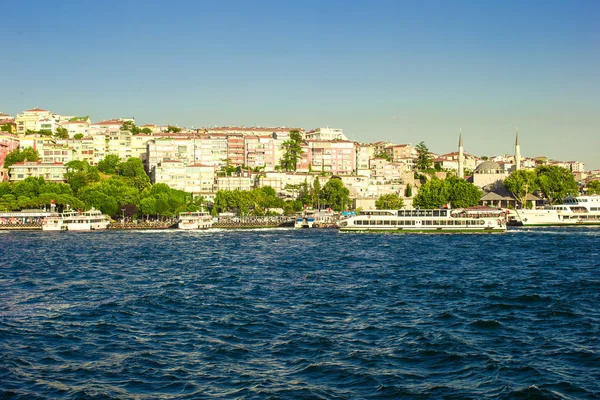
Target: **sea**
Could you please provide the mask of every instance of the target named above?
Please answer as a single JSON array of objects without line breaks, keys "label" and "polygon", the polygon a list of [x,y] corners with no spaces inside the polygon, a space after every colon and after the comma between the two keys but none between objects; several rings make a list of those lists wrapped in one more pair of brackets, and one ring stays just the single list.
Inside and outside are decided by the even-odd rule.
[{"label": "sea", "polygon": [[78,232],[0,232],[0,399],[430,399],[587,399],[600,398],[600,227],[512,229],[503,234],[360,234],[316,229],[214,230],[195,232],[171,230]]}]

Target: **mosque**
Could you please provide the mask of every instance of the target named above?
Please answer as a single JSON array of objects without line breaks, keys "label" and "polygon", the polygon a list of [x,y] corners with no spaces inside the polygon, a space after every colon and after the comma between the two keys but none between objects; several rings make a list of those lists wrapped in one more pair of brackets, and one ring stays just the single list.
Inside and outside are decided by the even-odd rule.
[{"label": "mosque", "polygon": [[[481,205],[509,208],[509,206],[516,207],[518,206],[517,202],[510,192],[504,187],[503,181],[511,174],[495,162],[487,160],[479,164],[468,179],[473,184],[485,192],[480,201]],[[464,179],[464,151],[461,131],[459,135],[458,156],[458,170],[457,177]],[[515,145],[515,153],[514,157],[515,163],[511,171],[515,171],[521,169],[521,163],[522,159],[521,155],[518,129],[517,127]],[[536,203],[541,200],[533,195],[529,195],[527,199]]]}]

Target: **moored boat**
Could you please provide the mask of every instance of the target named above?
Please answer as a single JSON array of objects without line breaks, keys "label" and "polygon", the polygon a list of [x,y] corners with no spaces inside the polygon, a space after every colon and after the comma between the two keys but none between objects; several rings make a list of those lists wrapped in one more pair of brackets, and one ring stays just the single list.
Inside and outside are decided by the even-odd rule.
[{"label": "moored boat", "polygon": [[569,196],[563,199],[563,204],[554,205],[550,205],[540,209],[523,209],[514,211],[516,216],[515,223],[525,226],[558,226],[581,225],[600,225],[600,195],[593,195],[591,196]]},{"label": "moored boat", "polygon": [[91,210],[83,212],[77,211],[68,211],[61,214],[54,214],[44,219],[42,223],[42,230],[47,231],[61,231],[65,230],[70,231],[79,231],[106,230],[110,222],[108,216],[93,208]]},{"label": "moored boat", "polygon": [[184,212],[179,214],[178,229],[186,230],[190,230],[207,229],[212,227],[213,223],[213,219],[211,215],[207,212],[198,211],[200,212]]},{"label": "moored boat", "polygon": [[61,214],[55,213],[51,215],[46,217],[42,221],[42,230],[47,231],[59,231],[66,230],[66,226],[63,222],[63,218],[62,218]]},{"label": "moored boat", "polygon": [[451,232],[506,232],[506,215],[505,210],[486,207],[473,207],[464,209],[444,209],[426,210],[422,209],[406,210],[369,210],[363,211],[358,215],[338,221],[338,229],[343,232],[428,232],[432,233]]}]

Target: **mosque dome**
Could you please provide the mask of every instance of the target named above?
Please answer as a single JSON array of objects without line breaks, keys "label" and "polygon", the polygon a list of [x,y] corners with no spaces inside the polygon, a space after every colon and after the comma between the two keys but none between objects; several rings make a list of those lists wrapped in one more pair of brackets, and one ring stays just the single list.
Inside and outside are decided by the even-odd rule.
[{"label": "mosque dome", "polygon": [[502,168],[498,163],[490,161],[484,161],[476,167],[474,173],[483,174],[500,174],[504,173],[503,169]]}]

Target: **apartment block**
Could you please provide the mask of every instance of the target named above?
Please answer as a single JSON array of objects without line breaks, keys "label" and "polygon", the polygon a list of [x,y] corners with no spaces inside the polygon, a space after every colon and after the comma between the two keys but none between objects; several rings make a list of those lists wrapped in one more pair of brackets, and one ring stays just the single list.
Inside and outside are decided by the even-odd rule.
[{"label": "apartment block", "polygon": [[64,175],[67,171],[67,168],[61,163],[43,163],[42,161],[34,162],[26,162],[16,163],[9,167],[10,181],[13,182],[19,182],[29,177],[43,177],[46,181],[59,182],[65,182]]}]

